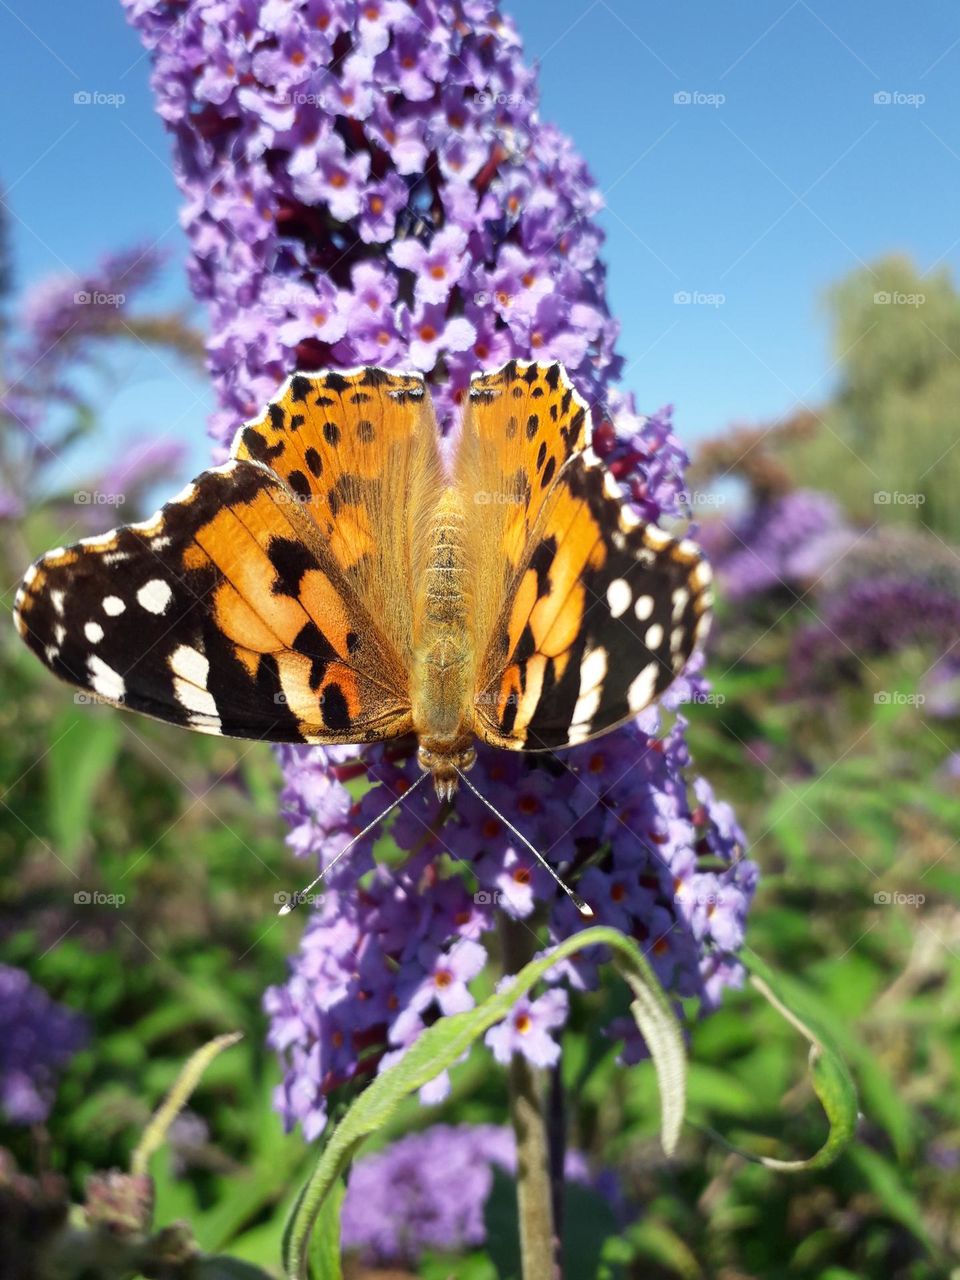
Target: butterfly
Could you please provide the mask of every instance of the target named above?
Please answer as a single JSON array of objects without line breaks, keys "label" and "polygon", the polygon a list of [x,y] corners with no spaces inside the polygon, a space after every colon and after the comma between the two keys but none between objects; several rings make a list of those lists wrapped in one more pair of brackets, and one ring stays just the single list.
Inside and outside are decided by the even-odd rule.
[{"label": "butterfly", "polygon": [[710,623],[710,571],[697,546],[638,518],[592,447],[590,412],[561,365],[515,361],[472,378],[452,465],[446,468],[430,396],[422,376],[373,368],[293,374],[260,416],[238,428],[227,463],[205,471],[152,517],[47,553],[28,569],[16,598],[15,623],[23,639],[52,673],[108,702],[204,733],[275,742],[370,743],[416,734],[420,765],[446,800],[475,759],[474,739],[509,750],[544,751],[577,745],[621,725],[654,701],[679,674]]}]

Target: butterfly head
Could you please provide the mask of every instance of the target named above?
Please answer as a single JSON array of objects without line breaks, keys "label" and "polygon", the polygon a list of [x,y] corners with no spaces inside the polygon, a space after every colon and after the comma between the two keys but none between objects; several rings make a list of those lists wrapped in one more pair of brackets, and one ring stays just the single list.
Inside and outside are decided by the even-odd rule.
[{"label": "butterfly head", "polygon": [[421,742],[418,751],[418,763],[423,770],[432,774],[437,797],[442,801],[451,800],[456,793],[459,781],[459,774],[472,768],[476,761],[476,752],[471,738],[461,739],[448,743],[433,740],[429,743]]}]

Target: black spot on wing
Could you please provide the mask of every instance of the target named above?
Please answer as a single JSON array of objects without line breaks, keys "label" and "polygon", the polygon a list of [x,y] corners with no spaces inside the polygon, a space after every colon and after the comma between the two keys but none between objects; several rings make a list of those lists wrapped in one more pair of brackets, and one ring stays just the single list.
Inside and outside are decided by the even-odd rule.
[{"label": "black spot on wing", "polygon": [[241,438],[243,444],[247,451],[253,459],[268,466],[275,459],[283,454],[285,445],[282,439],[272,445],[268,445],[265,437],[256,428],[248,427],[243,432]]},{"label": "black spot on wing", "polygon": [[320,568],[317,561],[310,550],[299,540],[282,537],[272,537],[268,546],[267,553],[276,573],[276,578],[272,587],[273,593],[298,596],[303,575],[310,570]]},{"label": "black spot on wing", "polygon": [[322,718],[326,728],[332,731],[341,732],[349,730],[351,723],[346,699],[339,685],[332,683],[327,685],[320,697],[320,706]]},{"label": "black spot on wing", "polygon": [[530,567],[534,569],[537,575],[537,592],[539,598],[549,593],[550,587],[550,580],[549,576],[557,551],[557,541],[555,535],[550,535],[539,542],[530,560]]}]

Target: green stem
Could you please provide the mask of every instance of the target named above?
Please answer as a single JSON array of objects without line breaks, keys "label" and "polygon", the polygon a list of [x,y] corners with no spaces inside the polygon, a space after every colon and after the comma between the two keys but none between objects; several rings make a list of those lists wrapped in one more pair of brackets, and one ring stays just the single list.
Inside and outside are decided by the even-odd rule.
[{"label": "green stem", "polygon": [[[560,1245],[555,1226],[553,1189],[551,1179],[550,1140],[542,1077],[521,1054],[514,1054],[508,1070],[510,1113],[517,1147],[517,1195],[522,1279],[527,1280],[561,1280]],[[501,927],[505,972],[516,973],[532,958],[538,941],[528,925],[501,914]]]}]

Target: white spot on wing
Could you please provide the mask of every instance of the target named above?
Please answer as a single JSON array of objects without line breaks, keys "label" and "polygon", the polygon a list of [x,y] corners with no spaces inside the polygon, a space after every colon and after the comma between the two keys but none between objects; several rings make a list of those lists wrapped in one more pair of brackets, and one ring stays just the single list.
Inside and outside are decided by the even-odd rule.
[{"label": "white spot on wing", "polygon": [[121,614],[125,611],[126,605],[119,597],[112,595],[108,595],[103,600],[102,605],[105,612],[110,616],[117,616]]},{"label": "white spot on wing", "polygon": [[672,599],[672,619],[675,623],[679,620],[690,598],[688,589],[681,587],[674,591]]},{"label": "white spot on wing", "polygon": [[589,735],[591,722],[599,707],[608,666],[607,651],[601,646],[590,651],[581,661],[579,695],[573,714],[570,738],[571,742],[579,741]]},{"label": "white spot on wing", "polygon": [[174,674],[196,685],[201,689],[206,689],[207,680],[209,671],[209,662],[205,655],[197,649],[189,645],[181,644],[174,650],[169,659],[169,665]]},{"label": "white spot on wing", "polygon": [[664,638],[664,630],[661,624],[655,622],[647,629],[644,640],[648,649],[654,651],[660,648]]},{"label": "white spot on wing", "polygon": [[607,590],[607,600],[611,615],[615,618],[620,617],[630,605],[632,598],[632,592],[627,582],[620,577],[611,582]]},{"label": "white spot on wing", "polygon": [[638,621],[644,622],[651,617],[654,607],[654,598],[650,595],[644,595],[637,598],[634,608],[635,615]]},{"label": "white spot on wing", "polygon": [[59,614],[63,615],[64,603],[64,592],[61,590],[52,590],[50,594],[51,603],[55,611]]},{"label": "white spot on wing", "polygon": [[140,605],[149,612],[160,615],[165,611],[173,597],[173,593],[168,583],[162,579],[152,579],[142,586],[137,592],[137,599]]},{"label": "white spot on wing", "polygon": [[669,534],[654,525],[648,525],[644,532],[644,538],[648,545],[655,550],[660,550],[667,546],[672,540]]},{"label": "white spot on wing", "polygon": [[103,627],[98,623],[94,621],[88,621],[84,627],[84,632],[88,641],[95,644],[102,640],[104,633]]},{"label": "white spot on wing", "polygon": [[121,701],[125,693],[125,683],[122,677],[98,656],[94,655],[88,658],[88,668],[91,679],[91,686],[98,695],[113,701]]},{"label": "white spot on wing", "polygon": [[638,713],[646,707],[651,702],[656,685],[657,671],[657,666],[656,662],[650,662],[632,682],[628,690],[628,704],[632,712]]}]

